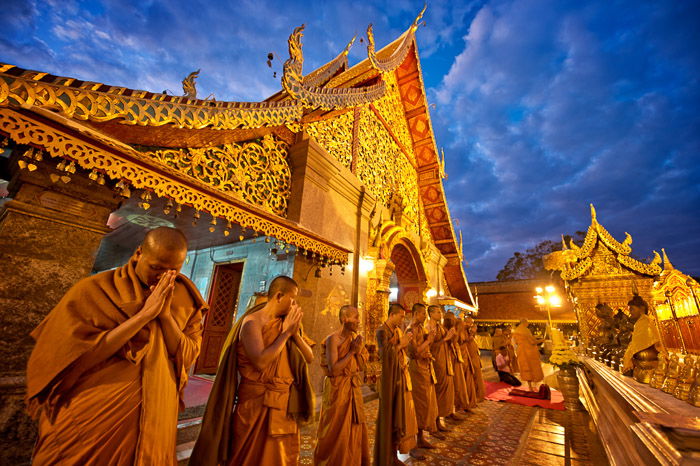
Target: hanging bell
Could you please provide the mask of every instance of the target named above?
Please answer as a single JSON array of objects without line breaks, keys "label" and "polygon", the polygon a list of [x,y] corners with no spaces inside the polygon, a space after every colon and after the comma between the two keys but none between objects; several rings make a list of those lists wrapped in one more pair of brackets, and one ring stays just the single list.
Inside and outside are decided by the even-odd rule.
[{"label": "hanging bell", "polygon": [[215,217],[213,217],[210,223],[209,231],[212,232],[213,232],[216,230],[217,220]]},{"label": "hanging bell", "polygon": [[172,199],[168,198],[165,205],[164,204],[163,211],[164,215],[169,215],[171,212],[173,208],[173,203]]},{"label": "hanging bell", "polygon": [[193,216],[193,220],[192,225],[195,226],[197,225],[197,222],[201,216],[201,214],[198,210],[194,212]]}]

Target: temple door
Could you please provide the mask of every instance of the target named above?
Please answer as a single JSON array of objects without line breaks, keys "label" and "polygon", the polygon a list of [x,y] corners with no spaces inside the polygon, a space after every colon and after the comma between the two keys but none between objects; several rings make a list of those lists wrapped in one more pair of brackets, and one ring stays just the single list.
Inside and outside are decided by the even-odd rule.
[{"label": "temple door", "polygon": [[238,302],[237,302],[244,263],[240,263],[226,264],[215,266],[213,282],[210,290],[209,303],[210,308],[205,318],[201,351],[195,367],[195,373],[215,374],[221,350],[227,335],[235,319]]}]

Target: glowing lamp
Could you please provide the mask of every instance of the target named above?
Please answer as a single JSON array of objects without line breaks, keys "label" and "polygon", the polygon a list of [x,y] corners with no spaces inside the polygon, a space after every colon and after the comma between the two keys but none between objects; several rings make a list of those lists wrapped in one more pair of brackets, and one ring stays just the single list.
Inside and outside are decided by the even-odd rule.
[{"label": "glowing lamp", "polygon": [[555,290],[554,286],[550,285],[549,285],[545,287],[545,289],[547,292],[548,293],[553,293]]},{"label": "glowing lamp", "polygon": [[426,292],[426,296],[429,298],[432,298],[438,295],[437,290],[433,289],[435,288],[431,288]]},{"label": "glowing lamp", "polygon": [[545,303],[545,298],[542,296],[538,296],[540,295],[536,296],[534,297],[539,305],[544,305]]},{"label": "glowing lamp", "polygon": [[367,274],[373,270],[374,268],[374,261],[371,257],[368,256],[360,258],[359,265],[359,269],[362,274]]},{"label": "glowing lamp", "polygon": [[542,287],[537,287],[536,290],[537,293],[540,294],[544,291],[543,290]]},{"label": "glowing lamp", "polygon": [[561,306],[562,302],[561,298],[557,295],[553,295],[549,296],[549,301],[550,305],[554,307],[558,307]]}]

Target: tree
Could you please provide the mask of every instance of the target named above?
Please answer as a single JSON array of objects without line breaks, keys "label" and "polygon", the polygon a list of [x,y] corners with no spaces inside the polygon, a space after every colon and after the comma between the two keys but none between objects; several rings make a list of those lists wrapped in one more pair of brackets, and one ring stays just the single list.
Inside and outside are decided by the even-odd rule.
[{"label": "tree", "polygon": [[[527,249],[524,253],[516,251],[499,272],[496,277],[498,281],[505,281],[523,279],[544,279],[549,278],[550,272],[544,269],[542,258],[549,253],[563,249],[560,241],[545,240],[532,247]],[[586,234],[584,231],[577,231],[573,236],[574,243],[581,245]],[[572,238],[570,235],[563,235],[567,245]]]}]

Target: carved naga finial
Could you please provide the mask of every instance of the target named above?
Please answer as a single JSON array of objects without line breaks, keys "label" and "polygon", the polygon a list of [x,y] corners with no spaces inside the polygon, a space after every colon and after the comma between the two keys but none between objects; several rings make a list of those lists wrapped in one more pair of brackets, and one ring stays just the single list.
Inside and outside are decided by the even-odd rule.
[{"label": "carved naga finial", "polygon": [[357,37],[357,35],[355,35],[347,45],[343,52],[341,52],[345,55],[348,55],[350,50],[354,43]]},{"label": "carved naga finial", "polygon": [[670,261],[666,253],[664,248],[662,248],[663,259],[664,265],[664,270],[670,270],[674,269],[674,267]]},{"label": "carved naga finial", "polygon": [[631,236],[629,233],[625,232],[626,237],[622,244],[624,245],[622,246],[629,246],[631,245],[633,241]]},{"label": "carved naga finial", "polygon": [[561,236],[562,250],[567,250],[569,249],[567,245],[563,233]]},{"label": "carved naga finial", "polygon": [[446,179],[448,176],[446,171],[445,156],[444,151],[441,147],[441,159],[439,163],[439,165],[440,175],[442,179]]},{"label": "carved naga finial", "polygon": [[[662,263],[660,262],[662,261],[661,257],[658,253],[657,251],[653,251],[654,253],[654,257],[650,265],[655,266],[657,266]],[[665,257],[665,252],[664,255]]]},{"label": "carved naga finial", "polygon": [[196,99],[197,97],[196,85],[195,80],[198,76],[201,70],[202,69],[197,70],[192,72],[182,81],[183,92],[185,97],[192,99]]},{"label": "carved naga finial", "polygon": [[595,208],[593,204],[591,202],[590,207],[591,213],[592,223],[597,223],[597,217]]},{"label": "carved naga finial", "polygon": [[419,26],[420,21],[422,18],[427,8],[427,3],[424,3],[424,6],[414,21],[411,26],[412,31],[416,31]]}]

